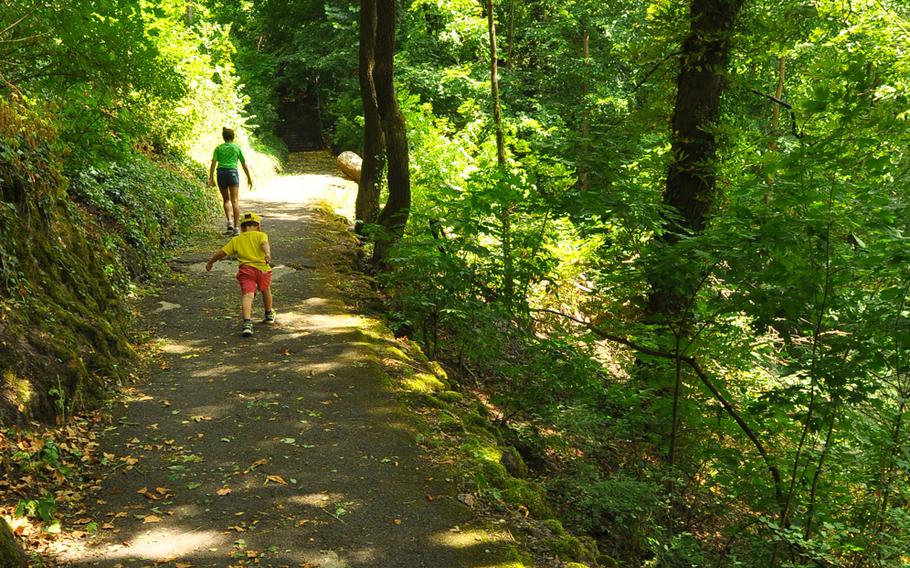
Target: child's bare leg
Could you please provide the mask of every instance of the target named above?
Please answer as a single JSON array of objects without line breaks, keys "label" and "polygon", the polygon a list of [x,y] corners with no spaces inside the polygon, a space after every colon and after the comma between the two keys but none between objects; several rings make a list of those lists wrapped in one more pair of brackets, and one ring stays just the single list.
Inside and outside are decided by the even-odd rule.
[{"label": "child's bare leg", "polygon": [[233,211],[234,219],[234,226],[237,227],[239,226],[240,215],[239,200],[239,186],[229,186],[230,198],[230,203]]},{"label": "child's bare leg", "polygon": [[265,289],[261,291],[263,299],[264,308],[266,312],[271,311],[272,309],[272,304],[273,300],[271,291],[270,287]]},{"label": "child's bare leg", "polygon": [[253,291],[249,293],[244,293],[242,296],[242,316],[244,320],[250,320],[252,316],[252,306],[255,294]]}]

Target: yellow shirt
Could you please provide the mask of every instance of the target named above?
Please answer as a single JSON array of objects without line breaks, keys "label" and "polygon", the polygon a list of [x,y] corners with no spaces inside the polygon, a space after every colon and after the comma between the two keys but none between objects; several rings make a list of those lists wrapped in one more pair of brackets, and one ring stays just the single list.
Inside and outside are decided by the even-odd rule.
[{"label": "yellow shirt", "polygon": [[256,268],[264,272],[268,272],[272,270],[265,261],[265,253],[262,249],[262,243],[268,242],[268,237],[266,233],[260,231],[250,230],[233,237],[223,248],[223,252],[229,256],[236,255],[241,266],[248,265]]}]

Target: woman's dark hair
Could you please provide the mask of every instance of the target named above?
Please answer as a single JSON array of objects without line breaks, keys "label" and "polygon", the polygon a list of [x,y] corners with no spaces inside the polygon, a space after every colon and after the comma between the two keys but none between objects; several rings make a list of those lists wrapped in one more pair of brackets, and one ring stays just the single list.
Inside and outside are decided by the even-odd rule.
[{"label": "woman's dark hair", "polygon": [[225,142],[230,142],[234,140],[235,135],[233,129],[225,127],[222,130],[222,135]]}]

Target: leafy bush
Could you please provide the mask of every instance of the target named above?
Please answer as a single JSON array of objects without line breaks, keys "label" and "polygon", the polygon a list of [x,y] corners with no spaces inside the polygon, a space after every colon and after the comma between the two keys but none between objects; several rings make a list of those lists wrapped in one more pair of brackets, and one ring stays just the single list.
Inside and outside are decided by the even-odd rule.
[{"label": "leafy bush", "polygon": [[108,267],[109,271],[117,276],[117,284],[121,291],[132,281],[161,274],[168,252],[185,241],[195,229],[212,221],[217,210],[213,192],[204,187],[201,168],[194,168],[187,162],[155,162],[137,155],[133,160],[84,169],[73,174],[70,192],[84,208],[90,219],[95,216],[101,223],[94,228],[105,247],[116,254],[116,264]]}]

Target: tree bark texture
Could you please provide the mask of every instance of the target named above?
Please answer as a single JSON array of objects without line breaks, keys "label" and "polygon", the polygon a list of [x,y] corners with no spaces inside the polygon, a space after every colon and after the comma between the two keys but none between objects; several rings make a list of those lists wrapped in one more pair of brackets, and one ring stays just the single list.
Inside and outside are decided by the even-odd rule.
[{"label": "tree bark texture", "polygon": [[[720,99],[725,86],[725,75],[729,58],[730,42],[736,18],[744,0],[691,0],[690,9],[691,29],[683,44],[671,136],[671,158],[663,201],[670,214],[665,224],[666,231],[660,240],[671,247],[682,235],[703,233],[715,196],[716,186],[716,139],[712,130],[719,114]],[[681,311],[694,291],[688,283],[699,281],[699,274],[681,274],[679,278],[671,277],[665,269],[651,276],[652,291],[648,308],[650,315],[665,315]],[[692,272],[681,267],[681,272]]]},{"label": "tree bark texture", "polygon": [[390,247],[403,235],[409,215],[411,197],[409,171],[409,156],[405,120],[398,104],[394,84],[393,64],[395,40],[395,0],[376,0],[377,12],[376,47],[375,51],[376,63],[373,71],[379,115],[385,140],[388,173],[387,178],[389,197],[377,220],[383,230],[375,242],[373,260],[378,263],[384,262]]},{"label": "tree bark texture", "polygon": [[378,214],[380,189],[378,179],[383,168],[383,149],[384,141],[380,120],[374,76],[376,60],[377,22],[377,11],[376,0],[362,0],[360,16],[359,78],[364,117],[363,160],[360,173],[357,197],[355,204],[355,231],[360,233],[364,224],[374,223]]},{"label": "tree bark texture", "polygon": [[9,526],[4,519],[0,516],[0,566],[11,568],[27,568],[26,558],[17,540]]}]

